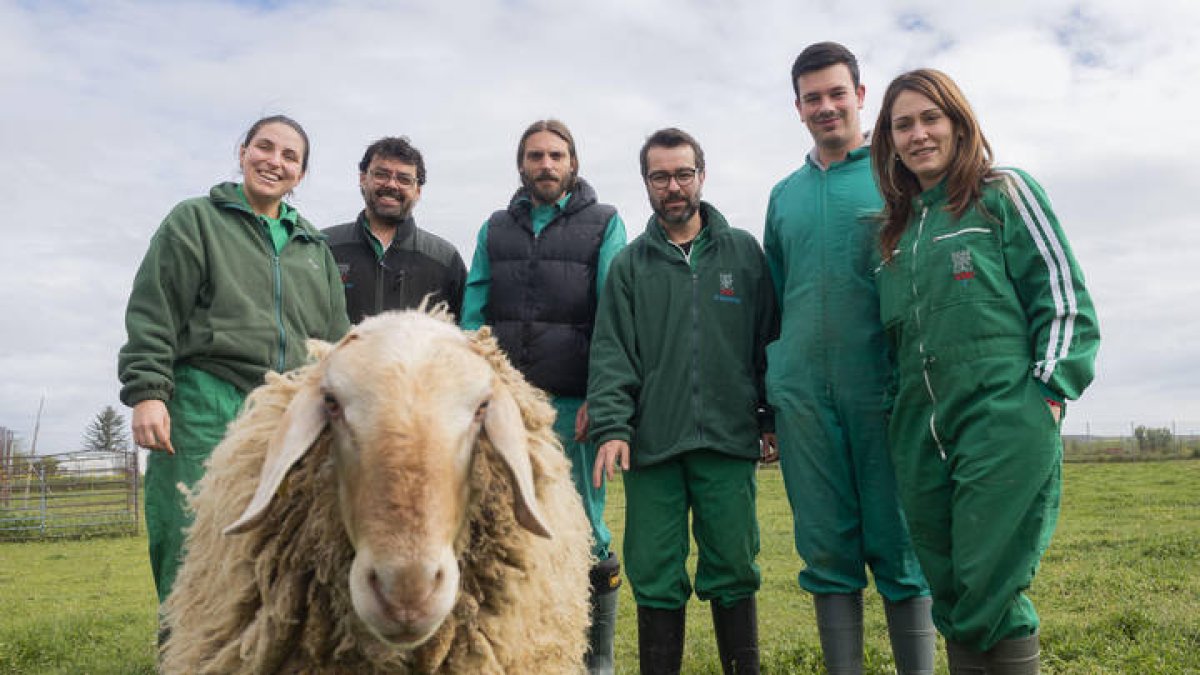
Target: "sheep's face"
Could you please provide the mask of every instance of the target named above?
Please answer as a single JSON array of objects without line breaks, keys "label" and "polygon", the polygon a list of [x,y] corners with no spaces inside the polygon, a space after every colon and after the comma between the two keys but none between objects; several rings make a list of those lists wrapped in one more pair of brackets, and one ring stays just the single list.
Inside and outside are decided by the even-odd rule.
[{"label": "sheep's face", "polygon": [[364,622],[382,638],[407,647],[427,640],[455,605],[460,578],[454,545],[465,522],[468,508],[469,476],[476,440],[493,393],[493,373],[487,362],[472,352],[462,332],[446,324],[431,321],[412,331],[412,324],[374,323],[361,326],[328,357],[321,390],[322,403],[334,441],[342,519],[356,554],[349,581],[354,607]]},{"label": "sheep's face", "polygon": [[449,322],[416,311],[385,314],[365,320],[332,349],[324,344],[317,363],[282,415],[267,448],[255,493],[238,519],[223,530],[227,534],[246,532],[262,523],[287,473],[327,427],[333,442],[342,522],[356,553],[348,582],[356,613],[379,638],[408,648],[432,636],[456,603],[460,575],[454,547],[465,527],[470,501],[470,472],[479,434],[484,432],[512,483],[513,514],[518,524],[537,536],[551,537],[537,500],[526,425],[506,378],[498,375],[491,361],[473,349],[470,339]]}]

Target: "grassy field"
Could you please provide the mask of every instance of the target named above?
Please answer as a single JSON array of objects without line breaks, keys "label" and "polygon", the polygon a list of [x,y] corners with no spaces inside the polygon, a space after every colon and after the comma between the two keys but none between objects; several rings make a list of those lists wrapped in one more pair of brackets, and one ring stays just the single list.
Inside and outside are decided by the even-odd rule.
[{"label": "grassy field", "polygon": [[[1067,465],[1062,521],[1032,591],[1043,618],[1044,673],[1200,673],[1200,460],[1155,463]],[[143,537],[0,545],[0,673],[152,673],[155,607]],[[764,585],[758,601],[765,673],[823,673],[809,597],[794,584],[800,566],[792,548],[790,515],[778,470],[760,471],[760,513]],[[708,608],[695,600],[689,607],[684,673],[719,673]],[[866,656],[869,674],[893,672],[878,595],[868,593]],[[624,586],[617,643],[618,673],[637,673],[635,613],[628,587]],[[611,489],[609,519],[619,540],[624,515],[622,486],[618,480]]]}]

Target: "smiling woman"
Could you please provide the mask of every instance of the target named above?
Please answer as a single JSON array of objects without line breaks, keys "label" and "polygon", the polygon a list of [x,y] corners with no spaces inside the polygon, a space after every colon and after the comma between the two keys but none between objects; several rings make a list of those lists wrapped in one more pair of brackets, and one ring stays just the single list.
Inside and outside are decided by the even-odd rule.
[{"label": "smiling woman", "polygon": [[877,271],[881,315],[895,370],[896,391],[888,432],[898,487],[917,556],[932,590],[934,624],[945,637],[951,673],[1038,673],[1039,618],[1026,592],[1056,526],[1061,492],[1061,416],[1067,400],[1078,398],[1091,381],[1099,337],[1095,313],[1079,267],[1041,187],[1023,171],[993,168],[990,148],[967,101],[955,83],[940,71],[922,69],[899,76],[886,91],[871,145],[872,164],[885,203],[880,247],[884,262]]},{"label": "smiling woman", "polygon": [[127,342],[120,351],[118,366],[122,401],[133,408],[134,442],[150,450],[145,481],[145,510],[152,569],[160,603],[169,595],[179,560],[185,527],[189,524],[179,483],[190,487],[203,475],[204,463],[251,389],[261,383],[267,370],[286,371],[304,363],[306,338],[337,339],[349,328],[338,268],[316,230],[283,200],[304,176],[309,156],[309,141],[301,125],[286,116],[271,116],[254,122],[237,151],[244,183],[218,183],[207,196],[186,200],[172,209],[155,234],[135,278],[126,313]]}]

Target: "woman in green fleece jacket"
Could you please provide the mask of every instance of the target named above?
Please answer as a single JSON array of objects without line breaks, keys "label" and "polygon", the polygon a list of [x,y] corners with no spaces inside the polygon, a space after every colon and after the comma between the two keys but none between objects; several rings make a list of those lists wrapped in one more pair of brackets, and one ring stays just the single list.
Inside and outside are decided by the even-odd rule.
[{"label": "woman in green fleece jacket", "polygon": [[896,368],[897,389],[888,433],[898,486],[917,555],[932,591],[934,623],[946,639],[951,673],[1038,673],[1038,616],[1026,593],[1057,520],[1061,487],[1062,446],[1059,427],[1066,400],[1077,398],[1091,381],[1099,337],[1095,313],[1079,267],[1041,187],[1023,171],[993,168],[990,148],[966,99],[949,76],[924,68],[900,76],[888,87],[872,140],[872,163],[885,204],[879,245],[884,261],[877,273],[881,315]]},{"label": "woman in green fleece jacket", "polygon": [[338,267],[318,232],[282,199],[303,179],[309,156],[309,141],[301,126],[286,116],[260,118],[247,133],[238,153],[243,183],[218,183],[207,196],[186,200],[175,207],[157,230],[134,280],[126,314],[127,341],[120,351],[118,366],[122,401],[133,408],[134,442],[151,450],[145,480],[145,511],[152,569],[160,603],[169,594],[181,556],[185,529],[190,521],[178,483],[191,486],[202,476],[204,463],[251,389],[261,383],[267,370],[286,371],[306,361],[306,338],[339,339],[349,327]]}]

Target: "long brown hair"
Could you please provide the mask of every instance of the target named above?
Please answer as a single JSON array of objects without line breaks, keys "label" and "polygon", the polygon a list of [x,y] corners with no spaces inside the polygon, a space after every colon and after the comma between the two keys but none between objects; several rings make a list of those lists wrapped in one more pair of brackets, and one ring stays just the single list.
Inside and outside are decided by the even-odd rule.
[{"label": "long brown hair", "polygon": [[884,262],[890,261],[897,243],[904,233],[913,214],[912,201],[922,190],[917,177],[901,162],[892,137],[892,111],[897,98],[903,91],[912,91],[930,99],[952,121],[955,137],[955,146],[946,174],[948,204],[946,209],[959,218],[981,197],[984,178],[991,174],[993,162],[990,145],[984,136],[971,107],[960,89],[949,76],[935,69],[918,69],[900,75],[888,85],[871,140],[871,161],[878,185],[885,204],[882,214],[883,226],[880,233],[880,250]]}]

